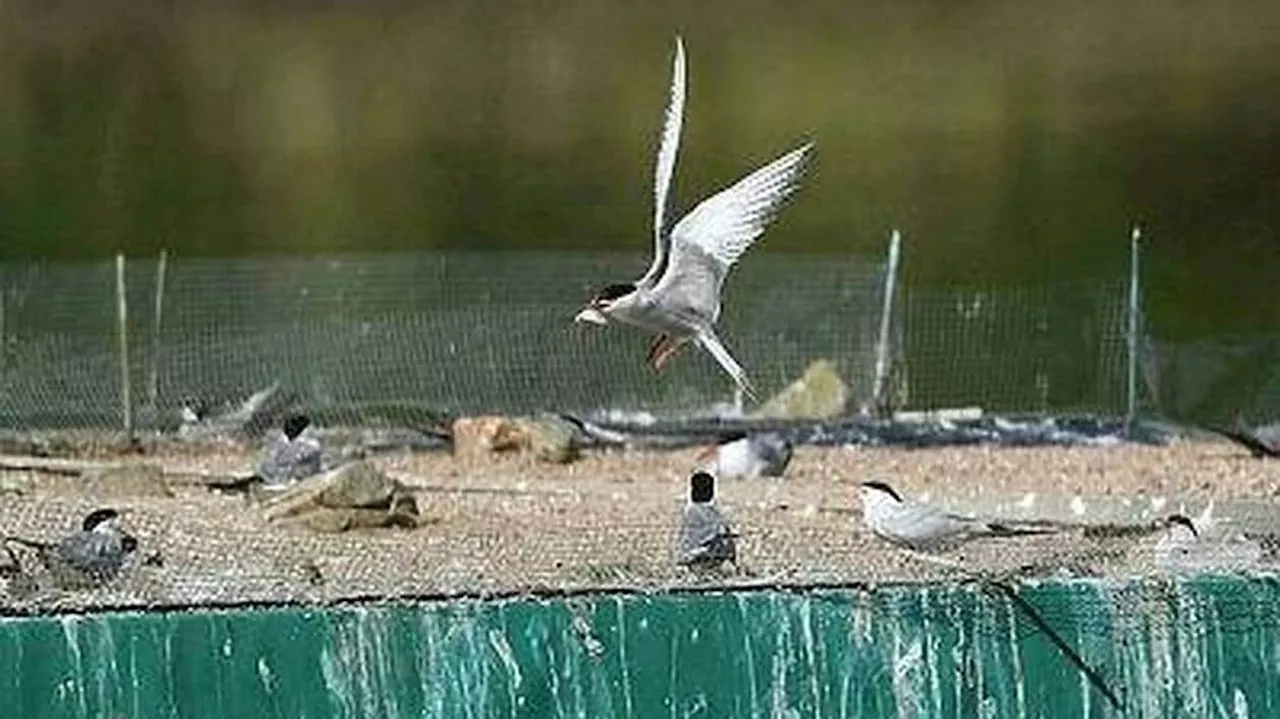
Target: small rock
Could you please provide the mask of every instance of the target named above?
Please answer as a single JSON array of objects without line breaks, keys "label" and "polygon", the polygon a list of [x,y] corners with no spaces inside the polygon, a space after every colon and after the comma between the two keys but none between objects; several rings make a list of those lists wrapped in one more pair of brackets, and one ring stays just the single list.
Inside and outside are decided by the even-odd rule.
[{"label": "small rock", "polygon": [[418,526],[422,521],[417,500],[413,492],[372,465],[363,461],[349,464],[321,475],[303,480],[263,502],[268,521],[294,518],[315,531],[331,533],[353,529],[397,526],[410,528]]},{"label": "small rock", "polygon": [[847,386],[840,376],[833,361],[820,359],[811,363],[800,378],[793,382],[767,401],[753,415],[757,417],[788,419],[813,418],[828,418],[840,416],[845,413],[849,395]]},{"label": "small rock", "polygon": [[530,447],[531,439],[523,423],[517,420],[498,416],[480,416],[457,419],[451,427],[454,441],[454,453],[460,455],[471,455],[520,450]]},{"label": "small rock", "polygon": [[579,458],[578,446],[574,443],[575,427],[571,423],[553,414],[545,414],[522,420],[524,432],[528,435],[531,447],[536,458],[550,463],[567,464]]},{"label": "small rock", "polygon": [[388,477],[374,465],[364,461],[359,461],[335,469],[329,475],[329,480],[317,496],[317,503],[322,506],[333,508],[377,508],[390,506],[391,500],[402,488],[401,484]]}]

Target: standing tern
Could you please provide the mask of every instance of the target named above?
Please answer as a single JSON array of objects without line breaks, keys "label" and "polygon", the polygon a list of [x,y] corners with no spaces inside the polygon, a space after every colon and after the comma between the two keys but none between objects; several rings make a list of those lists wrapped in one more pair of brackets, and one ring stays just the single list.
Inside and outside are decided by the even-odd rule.
[{"label": "standing tern", "polygon": [[605,325],[611,319],[655,333],[647,360],[656,371],[684,344],[692,339],[705,349],[751,401],[759,401],[746,372],[723,344],[714,329],[721,310],[720,294],[727,274],[740,257],[761,235],[799,185],[799,181],[814,150],[812,141],[790,152],[702,202],[672,226],[668,224],[673,205],[671,189],[681,135],[686,91],[686,62],[682,39],[677,35],[671,87],[657,156],[654,185],[655,198],[653,228],[654,258],[647,272],[637,281],[610,284],[597,291],[586,307],[575,316],[575,321]]},{"label": "standing tern", "polygon": [[736,562],[736,534],[730,527],[715,505],[715,479],[710,473],[699,471],[691,475],[689,499],[683,515],[677,551],[679,565],[716,567],[725,561]]},{"label": "standing tern", "polygon": [[875,534],[891,542],[917,550],[936,550],[952,547],[976,536],[1012,536],[1050,533],[1056,530],[1047,527],[1019,528],[949,513],[928,504],[904,498],[888,484],[877,480],[862,483],[861,494],[866,526]]}]

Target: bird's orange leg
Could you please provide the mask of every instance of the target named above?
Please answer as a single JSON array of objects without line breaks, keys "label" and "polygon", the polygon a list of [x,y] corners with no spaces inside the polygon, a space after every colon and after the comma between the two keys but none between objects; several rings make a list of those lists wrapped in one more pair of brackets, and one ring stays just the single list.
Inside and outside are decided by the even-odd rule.
[{"label": "bird's orange leg", "polygon": [[656,370],[658,369],[656,362],[657,357],[662,353],[670,341],[670,337],[663,332],[654,336],[648,353],[646,359],[646,363]]},{"label": "bird's orange leg", "polygon": [[682,341],[674,341],[668,338],[664,346],[653,361],[654,370],[661,371],[666,361],[679,350],[683,343]]}]

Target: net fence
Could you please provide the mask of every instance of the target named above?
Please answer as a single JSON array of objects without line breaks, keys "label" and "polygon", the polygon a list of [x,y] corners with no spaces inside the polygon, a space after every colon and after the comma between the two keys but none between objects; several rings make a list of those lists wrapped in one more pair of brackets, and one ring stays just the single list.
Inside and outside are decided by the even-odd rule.
[{"label": "net fence", "polygon": [[[183,404],[235,401],[276,382],[314,412],[354,425],[396,406],[449,415],[551,411],[642,411],[669,416],[710,411],[732,400],[731,386],[706,355],[687,348],[658,377],[642,362],[649,338],[637,331],[573,326],[571,318],[602,280],[633,276],[646,260],[635,254],[421,253],[399,255],[170,260],[162,273],[155,260],[127,262],[125,276],[129,379],[139,427],[157,423]],[[1126,358],[1123,281],[1074,281],[1034,287],[939,290],[909,286],[898,290],[891,336],[889,397],[898,408],[978,406],[990,411],[1079,411],[1113,414],[1124,412]],[[0,265],[0,424],[15,429],[121,426],[122,413],[115,263]],[[853,258],[770,255],[733,271],[720,324],[723,337],[765,395],[783,388],[817,358],[832,361],[860,407],[871,401],[885,270],[883,263]]]},{"label": "net fence", "polygon": [[[211,491],[207,478],[251,473],[261,442],[153,444],[142,458],[68,450],[75,463],[0,461],[0,524],[6,533],[53,543],[70,533],[93,507],[118,506],[139,544],[138,565],[119,580],[86,592],[27,585],[27,576],[41,577],[39,557],[20,547],[11,576],[0,555],[0,609],[171,606],[621,588],[839,584],[969,576],[946,565],[922,564],[864,528],[857,483],[885,475],[911,496],[1008,498],[1000,511],[1040,510],[1028,497],[1075,498],[1054,516],[1075,521],[1064,531],[1010,542],[979,542],[961,552],[964,565],[1004,576],[1122,577],[1151,569],[1152,522],[1187,503],[1269,497],[1279,490],[1261,462],[1245,467],[1230,450],[1127,445],[1102,456],[1043,446],[1004,453],[954,446],[912,453],[862,451],[860,442],[807,442],[780,482],[722,481],[717,500],[739,533],[738,560],[725,572],[699,574],[675,563],[673,549],[693,470],[706,462],[700,448],[590,451],[572,465],[541,462],[529,454],[386,453],[367,459],[413,502],[409,526],[363,525],[374,505],[356,502],[352,513],[310,513],[305,521],[279,521],[259,496]],[[158,428],[182,406],[235,401],[276,382],[324,425],[382,426],[406,417],[533,413],[543,410],[681,417],[729,410],[730,384],[704,354],[687,349],[657,377],[642,362],[649,339],[637,331],[574,327],[570,319],[602,279],[633,276],[646,258],[631,254],[420,253],[403,255],[217,260],[128,261],[124,271],[129,383],[141,428]],[[1118,280],[956,290],[901,285],[892,323],[888,386],[895,408],[979,407],[988,412],[1123,413],[1126,400],[1125,286]],[[11,430],[119,428],[122,412],[116,264],[1,266],[0,424]],[[721,334],[766,396],[786,386],[814,360],[827,358],[852,391],[852,408],[870,401],[886,266],[854,258],[768,255],[735,271],[727,290]],[[1234,385],[1224,380],[1261,361],[1237,344],[1233,361],[1208,362],[1214,349],[1162,348],[1148,340],[1142,362],[1146,406],[1200,407],[1230,385],[1263,407],[1276,382],[1260,370]],[[1131,504],[1127,530],[1108,535],[1077,521],[1076,499],[1110,495],[1151,498]]]}]

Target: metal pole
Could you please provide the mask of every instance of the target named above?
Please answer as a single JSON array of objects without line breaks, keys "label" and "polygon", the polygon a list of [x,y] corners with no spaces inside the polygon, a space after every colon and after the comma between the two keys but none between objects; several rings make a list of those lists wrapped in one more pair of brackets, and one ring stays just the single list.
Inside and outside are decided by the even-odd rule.
[{"label": "metal pole", "polygon": [[1137,379],[1140,312],[1139,302],[1140,262],[1139,244],[1141,237],[1141,228],[1135,225],[1131,232],[1130,261],[1130,271],[1128,291],[1127,324],[1127,348],[1128,352],[1127,375],[1127,394],[1126,427],[1131,431],[1137,415]]},{"label": "metal pole", "polygon": [[8,361],[9,351],[8,340],[6,332],[6,297],[7,293],[4,280],[5,275],[3,265],[0,265],[0,381],[3,381],[8,369]]},{"label": "metal pole", "polygon": [[883,398],[885,383],[889,368],[889,349],[892,313],[900,256],[901,234],[896,228],[891,234],[878,339],[876,349],[876,357],[873,384],[873,398],[874,406],[878,410],[884,407]]},{"label": "metal pole", "polygon": [[119,252],[116,257],[116,279],[117,311],[121,382],[121,399],[124,428],[128,441],[132,443],[134,438],[128,338],[127,323],[127,305],[125,279],[125,256]]},{"label": "metal pole", "polygon": [[158,369],[160,357],[163,304],[167,267],[167,250],[161,249],[159,256],[156,274],[153,314],[154,319],[153,326],[152,349],[148,382],[148,404],[154,416],[157,406],[158,396]]}]

